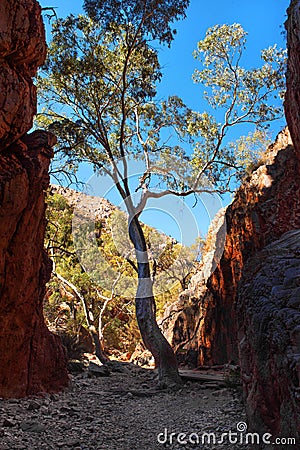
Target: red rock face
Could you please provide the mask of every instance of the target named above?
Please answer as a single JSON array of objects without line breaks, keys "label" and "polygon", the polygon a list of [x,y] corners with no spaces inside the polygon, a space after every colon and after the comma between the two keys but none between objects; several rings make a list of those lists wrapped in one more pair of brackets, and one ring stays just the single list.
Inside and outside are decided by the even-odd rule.
[{"label": "red rock face", "polygon": [[300,153],[300,88],[299,90],[300,82],[300,0],[292,0],[290,6],[287,11],[288,15],[288,18],[285,25],[287,32],[288,59],[287,82],[287,89],[285,99],[285,112],[287,121],[295,147]]},{"label": "red rock face", "polygon": [[36,91],[31,78],[36,74],[37,67],[44,62],[46,54],[45,34],[41,16],[41,9],[36,0],[1,0],[0,5],[0,54],[1,60],[0,83],[0,135],[1,149],[5,148],[29,130],[32,125],[32,120],[36,110]]},{"label": "red rock face", "polygon": [[238,361],[238,352],[235,307],[237,288],[245,262],[259,250],[282,236],[287,231],[300,228],[300,161],[299,154],[293,147],[288,131],[284,130],[278,137],[276,143],[269,148],[265,164],[260,167],[245,181],[237,192],[233,203],[228,207],[225,215],[227,228],[224,252],[220,262],[205,286],[195,283],[190,290],[184,292],[178,302],[167,313],[171,319],[165,318],[163,325],[166,334],[182,361],[193,365],[210,364],[223,364],[231,360]]},{"label": "red rock face", "polygon": [[[300,369],[300,223],[299,191],[300,177],[299,163],[300,158],[300,0],[293,0],[288,10],[288,18],[286,24],[288,48],[287,90],[285,101],[285,112],[295,149],[292,156],[290,151],[283,154],[286,158],[282,160],[281,177],[278,181],[278,192],[273,203],[271,198],[265,205],[265,216],[269,219],[262,228],[266,244],[271,241],[271,245],[262,245],[263,249],[247,260],[239,286],[236,307],[240,364],[249,425],[252,431],[271,434],[280,437],[289,436],[295,438],[299,446],[300,432],[300,405],[299,401]],[[278,219],[274,221],[274,213],[278,211]],[[282,445],[277,447],[285,449],[288,445]],[[271,225],[271,218],[278,228]],[[283,234],[287,229],[294,230]],[[281,152],[277,155],[281,158]]]},{"label": "red rock face", "polygon": [[[269,150],[269,155],[265,164],[257,169],[238,191],[233,202],[228,208],[226,213],[227,233],[224,253],[219,265],[212,275],[208,282],[209,291],[210,295],[206,303],[206,313],[201,330],[202,335],[210,342],[210,348],[205,357],[207,363],[225,362],[231,359],[237,360],[237,352],[235,322],[235,311],[233,307],[236,297],[237,289],[243,270],[244,265],[248,258],[267,245],[280,237],[288,231],[300,228],[300,160],[299,155],[293,147],[287,129],[278,136],[276,143]],[[209,302],[212,297],[214,302]]]},{"label": "red rock face", "polygon": [[49,185],[48,169],[55,137],[45,132],[35,132],[30,135],[24,134],[30,129],[36,109],[36,95],[32,80],[39,64],[43,63],[46,51],[45,39],[40,7],[35,0],[5,0],[0,3],[0,54],[1,60],[0,87],[0,369],[0,397],[20,397],[32,394],[56,391],[67,385],[68,379],[65,354],[58,338],[51,334],[45,326],[42,310],[45,284],[50,278],[51,266],[43,248],[45,225],[45,206],[44,191]]}]

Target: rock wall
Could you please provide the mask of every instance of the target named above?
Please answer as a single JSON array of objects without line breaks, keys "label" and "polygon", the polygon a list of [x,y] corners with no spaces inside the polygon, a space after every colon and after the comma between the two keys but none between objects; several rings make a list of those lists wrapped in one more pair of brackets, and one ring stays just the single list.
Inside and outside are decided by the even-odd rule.
[{"label": "rock wall", "polygon": [[46,49],[44,28],[41,16],[41,8],[36,0],[1,0],[0,5],[0,52],[1,60],[0,83],[0,141],[2,150],[15,141],[31,128],[33,117],[36,111],[36,90],[33,84],[32,78],[36,73],[37,68],[44,62],[46,55]]},{"label": "rock wall", "polygon": [[289,129],[295,146],[300,153],[300,92],[299,88],[300,84],[300,0],[292,0],[290,6],[287,11],[288,18],[285,24],[287,35],[288,59],[288,66],[286,78],[287,89],[285,99],[285,113]]},{"label": "rock wall", "polygon": [[265,156],[264,164],[251,174],[238,190],[232,203],[227,209],[225,214],[227,230],[223,255],[216,269],[205,284],[197,282],[199,275],[194,278],[188,291],[183,292],[178,302],[166,312],[163,322],[165,333],[176,350],[180,361],[193,365],[210,364],[222,364],[231,360],[238,361],[238,352],[236,322],[234,305],[237,293],[237,288],[245,262],[258,251],[282,236],[287,231],[300,228],[300,154],[294,150],[287,128],[277,136],[276,143],[270,146]]},{"label": "rock wall", "polygon": [[0,56],[1,60],[0,83],[0,369],[0,397],[18,397],[45,392],[57,391],[68,384],[65,355],[58,338],[51,334],[45,326],[42,312],[45,287],[51,272],[51,265],[43,249],[43,243],[45,228],[45,210],[44,191],[49,185],[48,169],[55,137],[43,131],[26,134],[32,125],[33,116],[36,112],[36,92],[32,80],[39,65],[43,63],[46,55],[46,45],[40,5],[34,0],[3,0],[0,4]]},{"label": "rock wall", "polygon": [[[273,437],[295,437],[298,447],[300,440],[300,266],[300,205],[291,197],[291,193],[299,197],[299,191],[281,191],[282,202],[286,201],[285,214],[282,218],[292,231],[298,226],[298,230],[283,234],[280,239],[267,246],[248,260],[243,269],[243,275],[239,284],[237,304],[237,322],[240,364],[249,425],[251,430],[262,433],[271,433]],[[295,185],[300,182],[299,164],[300,158],[300,1],[293,0],[288,10],[288,18],[286,22],[288,53],[287,88],[285,100],[285,112],[295,149],[296,160],[287,161],[288,165],[287,170],[281,174],[284,181],[291,176]],[[290,164],[295,164],[295,170],[292,174],[289,170]],[[279,449],[286,449],[287,444],[275,445]]]},{"label": "rock wall", "polygon": [[[299,443],[300,431],[300,276],[300,230],[287,232],[278,240],[268,246],[247,261],[245,265],[238,295],[237,310],[237,315],[240,361],[247,413],[251,430],[262,434],[270,432],[273,436],[294,437]],[[287,448],[283,445],[275,448]]]}]

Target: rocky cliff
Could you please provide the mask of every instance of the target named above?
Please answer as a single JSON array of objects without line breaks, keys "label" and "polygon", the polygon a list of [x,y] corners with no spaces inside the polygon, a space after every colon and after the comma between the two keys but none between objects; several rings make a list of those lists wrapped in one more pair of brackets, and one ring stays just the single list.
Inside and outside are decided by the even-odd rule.
[{"label": "rocky cliff", "polygon": [[[298,446],[300,439],[300,334],[300,225],[299,190],[281,190],[281,203],[286,202],[286,207],[282,211],[281,226],[284,222],[292,231],[286,233],[249,259],[243,269],[243,274],[238,288],[237,309],[237,321],[240,364],[249,425],[252,431],[263,433],[271,433],[273,437],[294,437]],[[286,188],[287,178],[294,177],[287,184],[300,184],[300,98],[299,94],[300,72],[300,1],[293,0],[288,10],[288,18],[286,22],[288,51],[287,89],[285,100],[285,109],[287,121],[295,148],[294,158],[287,152],[286,170],[282,172],[282,180],[278,185]],[[275,447],[282,450],[288,447],[284,441]],[[290,172],[291,164],[294,164],[294,171]],[[267,202],[266,211],[270,210]]]},{"label": "rocky cliff", "polygon": [[45,227],[45,212],[44,191],[49,185],[48,168],[55,139],[51,134],[40,131],[27,135],[26,132],[31,128],[33,117],[36,111],[36,93],[32,78],[36,73],[38,66],[45,62],[46,46],[40,6],[35,0],[3,0],[0,4],[0,54],[1,60],[0,85],[0,288],[0,397],[18,397],[45,392],[57,391],[68,384],[65,355],[59,340],[49,332],[44,323],[42,308],[45,285],[50,276],[51,267],[43,249],[43,243]]},{"label": "rocky cliff", "polygon": [[41,15],[41,8],[36,0],[3,0],[0,4],[0,50],[1,60],[0,83],[0,137],[2,150],[22,136],[31,128],[33,117],[36,111],[36,90],[33,84],[32,78],[36,73],[37,67],[44,62],[46,54],[45,35]]},{"label": "rocky cliff", "polygon": [[216,269],[205,284],[197,282],[199,274],[193,279],[189,290],[182,293],[178,303],[168,311],[163,323],[166,334],[176,349],[181,360],[192,365],[207,364],[219,364],[238,359],[235,311],[235,302],[238,283],[241,277],[243,268],[248,258],[267,245],[279,238],[287,231],[300,228],[300,165],[299,156],[292,144],[288,130],[286,128],[277,138],[275,144],[271,145],[267,151],[264,163],[246,179],[237,192],[234,200],[227,209],[225,215],[227,230],[223,255]]},{"label": "rocky cliff", "polygon": [[[253,257],[248,260],[244,268],[238,294],[237,310],[238,335],[240,360],[248,420],[251,430],[261,434],[270,432],[273,436],[288,437],[295,437],[299,443],[300,431],[300,316],[300,230],[287,232],[278,240],[267,246]],[[276,447],[281,449],[288,448],[283,445]]]},{"label": "rocky cliff", "polygon": [[300,0],[292,0],[290,6],[287,11],[288,18],[285,24],[287,35],[288,59],[288,67],[286,77],[287,88],[285,98],[285,113],[289,129],[295,146],[300,153],[300,94],[299,90],[300,82]]}]

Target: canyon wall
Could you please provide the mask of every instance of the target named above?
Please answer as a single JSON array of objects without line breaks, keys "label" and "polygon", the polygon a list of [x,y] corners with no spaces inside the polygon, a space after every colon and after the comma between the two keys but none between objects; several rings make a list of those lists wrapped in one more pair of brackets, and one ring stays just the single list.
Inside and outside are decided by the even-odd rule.
[{"label": "canyon wall", "polygon": [[31,78],[36,75],[37,68],[44,62],[46,54],[46,45],[40,5],[34,0],[3,0],[0,4],[0,54],[1,60],[0,83],[0,284],[0,397],[20,397],[32,394],[57,391],[67,385],[68,379],[65,354],[58,338],[49,332],[45,325],[42,311],[45,285],[49,279],[51,271],[51,263],[44,252],[43,245],[45,226],[45,204],[44,191],[49,185],[48,169],[55,139],[53,135],[40,131],[27,135],[36,112],[36,91]]},{"label": "canyon wall", "polygon": [[[249,259],[244,268],[238,291],[237,306],[237,322],[239,351],[241,370],[247,415],[250,429],[261,434],[270,432],[273,437],[294,437],[298,445],[300,440],[300,268],[300,207],[290,196],[291,192],[282,190],[282,201],[286,202],[285,216],[281,217],[293,230],[298,226],[298,230],[288,232]],[[293,184],[300,183],[300,38],[300,1],[293,0],[288,10],[288,18],[286,22],[288,53],[287,86],[285,101],[285,112],[295,149],[297,160],[288,162],[287,170],[281,174],[284,180],[293,175]],[[273,447],[284,450],[288,446],[283,442]],[[296,171],[292,173],[288,170],[291,163],[295,164]],[[293,194],[299,197],[299,192],[295,191]]]},{"label": "canyon wall", "polygon": [[[300,230],[290,231],[248,260],[244,268],[238,294],[237,309],[238,338],[241,370],[247,414],[250,429],[261,434],[270,433],[275,436],[296,438],[298,443],[300,435],[300,283]],[[275,447],[285,449],[285,445]]]},{"label": "canyon wall", "polygon": [[286,77],[286,83],[287,87],[284,106],[285,106],[285,113],[287,122],[292,138],[294,145],[300,153],[300,88],[299,90],[300,82],[300,0],[292,0],[290,6],[287,11],[288,17],[285,26],[287,33],[288,65]]},{"label": "canyon wall", "polygon": [[294,148],[288,130],[286,129],[277,136],[276,142],[270,146],[264,158],[264,163],[246,179],[238,190],[232,203],[226,210],[225,217],[227,230],[223,255],[217,267],[205,283],[199,281],[199,273],[193,278],[189,290],[182,293],[178,301],[167,310],[162,325],[166,335],[177,352],[180,361],[192,365],[211,364],[222,364],[231,360],[238,361],[237,329],[236,330],[235,304],[237,289],[246,261],[258,251],[277,239],[288,231],[300,228],[300,161],[299,154]]}]

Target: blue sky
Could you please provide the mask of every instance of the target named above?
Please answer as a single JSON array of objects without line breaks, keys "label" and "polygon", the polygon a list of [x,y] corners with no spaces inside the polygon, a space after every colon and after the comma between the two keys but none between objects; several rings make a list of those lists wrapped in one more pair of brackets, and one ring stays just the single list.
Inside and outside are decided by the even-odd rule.
[{"label": "blue sky", "polygon": [[207,29],[213,25],[227,23],[240,23],[248,33],[246,54],[243,63],[250,67],[260,65],[260,50],[276,43],[280,46],[285,47],[285,39],[282,33],[286,9],[289,4],[289,0],[254,0],[250,1],[229,0],[225,2],[221,0],[208,1],[192,0],[187,13],[187,19],[178,23],[177,27],[178,34],[170,49],[162,48],[160,55],[165,77],[161,84],[160,90],[162,94],[167,90],[171,95],[175,93],[183,98],[191,107],[198,108],[201,101],[199,88],[190,81],[193,72],[197,64],[192,55],[198,41],[203,38]]},{"label": "blue sky", "polygon": [[[289,0],[252,0],[251,2],[243,0],[215,0],[211,1],[197,0],[191,0],[186,19],[176,23],[177,35],[170,49],[165,47],[160,49],[160,60],[163,67],[164,77],[158,89],[160,97],[175,94],[181,97],[193,108],[201,109],[201,98],[199,88],[191,82],[191,76],[196,66],[196,62],[192,55],[198,41],[203,38],[207,29],[216,24],[239,22],[249,34],[244,61],[249,67],[259,65],[260,61],[260,50],[276,43],[280,46],[285,47],[285,40],[282,34],[287,8],[290,2]],[[52,6],[57,7],[56,11],[59,18],[71,13],[75,15],[82,12],[82,0],[39,0],[42,7]],[[47,25],[47,38],[51,38],[49,29]]]},{"label": "blue sky", "polygon": [[[244,57],[243,64],[250,68],[260,65],[260,50],[276,43],[281,47],[285,47],[285,38],[282,32],[289,0],[252,0],[251,2],[243,0],[217,0],[211,1],[191,0],[186,19],[176,24],[177,35],[170,49],[164,47],[160,49],[159,54],[164,76],[162,81],[158,88],[158,97],[166,97],[175,94],[181,97],[191,107],[200,111],[207,105],[202,102],[200,87],[192,83],[191,76],[197,64],[192,55],[198,41],[203,38],[207,29],[215,24],[232,23],[240,23],[248,33],[247,49]],[[75,15],[82,12],[82,0],[44,0],[40,1],[42,7],[52,6],[57,7],[56,11],[59,18],[71,13]],[[92,170],[85,167],[80,171],[80,176],[85,182],[92,174]],[[275,122],[271,127],[275,136],[284,125],[284,119],[280,122]],[[175,228],[168,224],[165,217],[161,219],[165,226],[165,232],[175,233]],[[209,217],[199,225],[204,233],[209,221]],[[150,212],[149,217],[145,216],[144,220],[153,225]],[[50,29],[45,18],[48,39],[50,39]],[[194,211],[195,215],[203,216],[203,210],[198,212]]]}]

